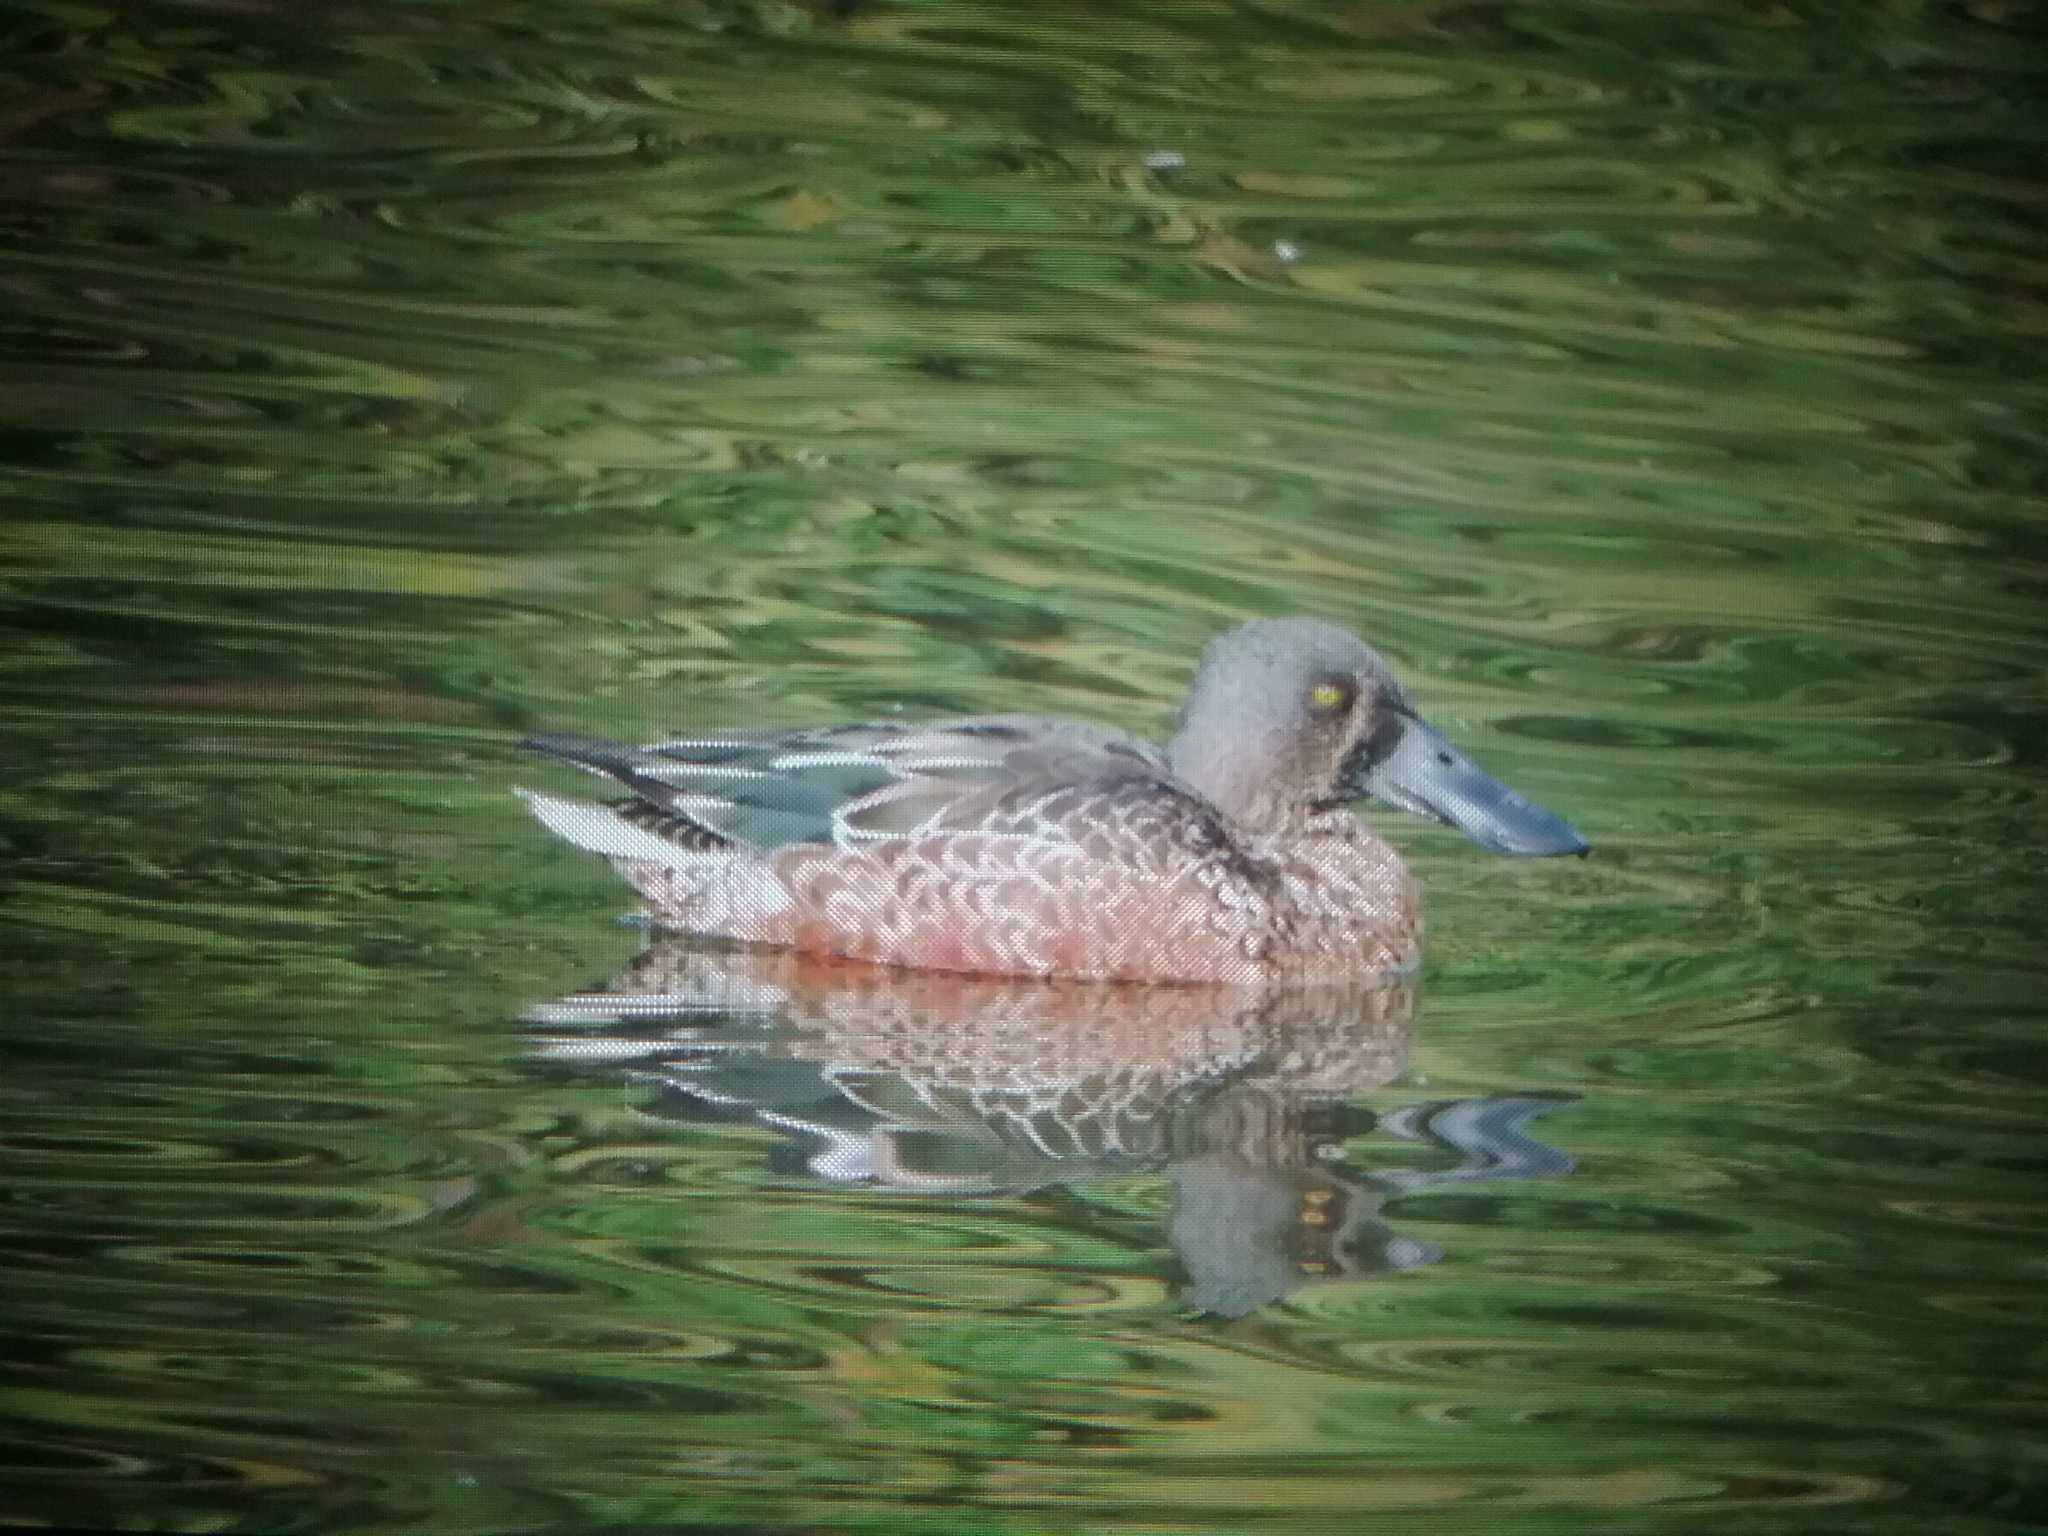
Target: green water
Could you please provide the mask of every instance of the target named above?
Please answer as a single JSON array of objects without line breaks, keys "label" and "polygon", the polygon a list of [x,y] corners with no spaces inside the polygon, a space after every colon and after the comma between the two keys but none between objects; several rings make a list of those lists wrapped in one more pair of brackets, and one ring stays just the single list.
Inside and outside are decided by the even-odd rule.
[{"label": "green water", "polygon": [[[2020,1532],[2048,1507],[2043,1291],[2044,499],[2043,33],[2026,7],[780,4],[86,4],[0,11],[0,962],[9,1022],[0,1087],[0,1519],[206,1530],[1219,1531]],[[515,747],[533,729],[623,735],[942,711],[1037,710],[1164,730],[1205,640],[1245,617],[1331,618],[1370,637],[1453,741],[1587,834],[1589,861],[1504,862],[1413,818],[1369,811],[1427,888],[1428,964],[1413,1011],[1121,1023],[1084,1000],[1037,1024],[1071,1054],[1019,1060],[999,1010],[831,997],[617,1022],[559,1000],[619,980],[643,945],[615,879],[532,824],[508,789],[565,780]]]}]

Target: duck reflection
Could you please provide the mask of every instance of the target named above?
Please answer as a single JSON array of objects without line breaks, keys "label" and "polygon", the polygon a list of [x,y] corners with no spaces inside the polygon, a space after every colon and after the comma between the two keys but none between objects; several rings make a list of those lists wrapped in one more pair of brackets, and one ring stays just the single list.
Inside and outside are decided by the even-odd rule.
[{"label": "duck reflection", "polygon": [[[537,1057],[639,1075],[661,1085],[653,1116],[690,1123],[744,1119],[785,1133],[782,1162],[824,1181],[932,1195],[1004,1196],[1136,1173],[1164,1172],[1175,1195],[1166,1233],[1185,1273],[1182,1302],[1205,1312],[1240,1317],[1314,1279],[1356,1277],[1434,1262],[1441,1250],[1395,1233],[1381,1215],[1387,1200],[1434,1186],[1480,1179],[1555,1177],[1572,1171],[1570,1159],[1530,1137],[1527,1124],[1566,1097],[1530,1096],[1427,1102],[1376,1115],[1353,1100],[1396,1079],[1407,1065],[1418,997],[1412,977],[1355,977],[1314,984],[1235,987],[992,978],[898,969],[687,940],[656,942],[605,987],[528,1010]],[[1432,1144],[1460,1159],[1447,1169],[1365,1168],[1351,1157],[1367,1134]]]}]

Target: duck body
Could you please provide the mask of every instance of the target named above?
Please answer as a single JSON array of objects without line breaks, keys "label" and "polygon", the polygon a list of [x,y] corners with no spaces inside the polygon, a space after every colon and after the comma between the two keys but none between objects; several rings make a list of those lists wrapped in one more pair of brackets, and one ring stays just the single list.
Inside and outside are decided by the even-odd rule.
[{"label": "duck body", "polygon": [[1413,966],[1422,931],[1417,886],[1396,852],[1356,818],[1350,802],[1369,794],[1460,826],[1482,844],[1507,853],[1578,853],[1586,846],[1565,824],[1487,777],[1415,716],[1382,660],[1347,631],[1306,620],[1248,624],[1217,639],[1206,653],[1175,736],[1163,746],[1101,725],[1023,715],[727,733],[637,746],[566,735],[532,738],[530,748],[616,781],[628,796],[603,803],[521,791],[537,818],[568,842],[606,857],[666,928],[860,961],[989,975],[1232,983],[1354,975]]}]

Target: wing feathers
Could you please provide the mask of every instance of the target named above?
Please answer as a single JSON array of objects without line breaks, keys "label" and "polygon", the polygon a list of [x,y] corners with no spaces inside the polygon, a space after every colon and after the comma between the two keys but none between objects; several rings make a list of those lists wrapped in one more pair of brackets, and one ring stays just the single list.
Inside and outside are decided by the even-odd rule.
[{"label": "wing feathers", "polygon": [[[650,857],[645,848],[682,829],[654,826],[653,812],[672,817],[707,836],[767,851],[798,845],[857,847],[951,830],[1027,830],[1028,809],[1049,787],[1098,787],[1165,770],[1156,747],[1107,728],[1015,717],[912,725],[884,722],[793,732],[737,732],[718,737],[676,740],[640,747],[573,735],[538,736],[525,743],[536,751],[616,780],[640,798],[642,807],[611,808],[529,795],[536,814],[569,842],[615,857]],[[684,835],[682,849],[661,854],[665,863],[690,856],[692,839]]]}]

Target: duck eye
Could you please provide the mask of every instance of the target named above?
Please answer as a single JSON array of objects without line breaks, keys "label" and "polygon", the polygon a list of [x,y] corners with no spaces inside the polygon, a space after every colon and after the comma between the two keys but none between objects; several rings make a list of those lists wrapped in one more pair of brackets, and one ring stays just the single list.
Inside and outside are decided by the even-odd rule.
[{"label": "duck eye", "polygon": [[1308,695],[1310,705],[1320,715],[1334,715],[1349,709],[1355,697],[1355,691],[1352,685],[1342,679],[1324,679],[1312,685]]}]

